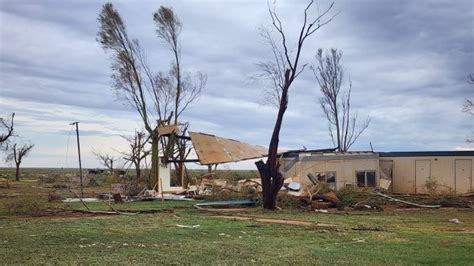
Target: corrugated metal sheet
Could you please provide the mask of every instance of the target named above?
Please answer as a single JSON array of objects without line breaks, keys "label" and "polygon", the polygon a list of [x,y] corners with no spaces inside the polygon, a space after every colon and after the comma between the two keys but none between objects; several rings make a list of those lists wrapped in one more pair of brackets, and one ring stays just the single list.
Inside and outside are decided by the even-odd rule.
[{"label": "corrugated metal sheet", "polygon": [[201,164],[217,164],[231,162],[236,162],[249,159],[254,159],[267,156],[267,149],[263,147],[240,142],[236,140],[223,138],[212,135],[201,133],[189,132],[196,153]]}]

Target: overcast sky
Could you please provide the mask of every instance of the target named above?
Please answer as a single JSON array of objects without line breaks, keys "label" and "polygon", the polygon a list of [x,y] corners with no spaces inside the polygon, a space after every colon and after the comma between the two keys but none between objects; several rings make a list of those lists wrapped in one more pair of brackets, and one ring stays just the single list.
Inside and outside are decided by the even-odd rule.
[{"label": "overcast sky", "polygon": [[[308,39],[301,60],[312,65],[317,48],[338,48],[344,52],[343,61],[346,73],[351,77],[353,85],[352,106],[361,117],[371,116],[371,125],[351,149],[356,150],[370,150],[370,141],[376,151],[446,150],[474,149],[464,140],[474,129],[474,119],[461,112],[464,98],[474,98],[474,86],[467,83],[468,74],[474,72],[474,1],[375,0],[336,1],[333,12],[341,12],[333,21]],[[81,144],[84,167],[99,166],[91,152],[93,148],[99,151],[115,153],[127,147],[120,135],[130,134],[142,125],[137,114],[127,106],[117,101],[111,89],[110,60],[96,41],[98,26],[97,17],[105,1],[80,1],[0,0],[0,114],[4,117],[15,111],[16,130],[24,142],[31,141],[36,145],[29,158],[24,160],[24,166],[49,167],[75,167],[77,163],[75,139],[69,122],[80,121]],[[161,5],[172,6],[183,23],[181,39],[183,50],[183,66],[186,71],[202,71],[208,74],[208,83],[200,98],[184,115],[183,119],[189,121],[191,130],[213,134],[264,146],[268,146],[276,115],[276,109],[261,104],[263,83],[251,82],[249,78],[259,72],[256,63],[270,59],[270,51],[259,34],[259,28],[270,23],[266,1],[208,1],[112,1],[125,21],[130,35],[138,39],[146,52],[152,69],[157,72],[169,69],[171,57],[165,45],[156,37],[152,15]],[[312,73],[308,68],[291,87],[288,108],[281,133],[281,146],[288,148],[326,148],[332,145],[318,100],[321,96]],[[297,33],[305,1],[278,1],[277,10],[291,41]],[[252,163],[241,163],[232,167],[253,168]],[[328,1],[317,1],[320,9],[327,7]],[[318,14],[315,7],[311,14]]]}]

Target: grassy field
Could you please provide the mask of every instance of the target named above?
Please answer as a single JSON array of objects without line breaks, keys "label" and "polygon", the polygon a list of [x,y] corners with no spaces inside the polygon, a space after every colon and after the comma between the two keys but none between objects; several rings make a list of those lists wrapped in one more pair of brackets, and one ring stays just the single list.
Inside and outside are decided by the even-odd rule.
[{"label": "grassy field", "polygon": [[[354,264],[358,265],[373,264],[390,264],[411,265],[415,264],[474,265],[474,210],[449,208],[434,210],[406,209],[388,209],[382,212],[338,211],[329,214],[309,212],[297,209],[287,209],[271,212],[256,208],[231,215],[242,217],[260,217],[313,222],[311,226],[278,224],[250,220],[231,220],[220,217],[223,213],[209,213],[194,209],[191,202],[138,202],[114,204],[114,208],[122,210],[164,210],[153,214],[96,216],[66,212],[50,213],[43,210],[76,209],[85,209],[81,204],[47,203],[47,195],[54,189],[34,179],[13,183],[10,189],[0,188],[0,252],[3,264],[76,263],[112,263],[219,264]],[[107,206],[102,203],[88,203],[93,210],[108,210]],[[462,223],[456,224],[448,221],[457,217]],[[179,226],[200,225],[194,228],[183,228]]]}]

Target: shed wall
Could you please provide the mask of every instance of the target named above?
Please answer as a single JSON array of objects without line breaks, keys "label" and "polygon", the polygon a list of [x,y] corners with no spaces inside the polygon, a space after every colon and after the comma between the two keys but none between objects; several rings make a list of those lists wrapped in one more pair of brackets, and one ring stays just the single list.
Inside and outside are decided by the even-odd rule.
[{"label": "shed wall", "polygon": [[[470,156],[451,156],[429,157],[422,156],[420,157],[389,157],[379,158],[382,160],[393,160],[393,176],[392,191],[398,193],[421,194],[426,193],[425,180],[420,180],[423,176],[425,170],[423,170],[425,166],[429,165],[429,180],[435,180],[440,185],[440,189],[447,190],[452,189],[460,193],[464,193],[473,191],[472,177],[474,176],[472,164],[474,157]],[[429,164],[425,164],[428,160]],[[456,178],[456,172],[458,173]]]},{"label": "shed wall", "polygon": [[301,160],[297,158],[285,158],[281,168],[285,178],[296,176],[299,176],[302,185],[307,185],[312,184],[307,176],[310,173],[314,174],[318,172],[336,172],[336,189],[344,188],[348,183],[356,187],[356,171],[376,171],[376,187],[379,183],[378,164],[378,159],[355,159],[333,160]]}]

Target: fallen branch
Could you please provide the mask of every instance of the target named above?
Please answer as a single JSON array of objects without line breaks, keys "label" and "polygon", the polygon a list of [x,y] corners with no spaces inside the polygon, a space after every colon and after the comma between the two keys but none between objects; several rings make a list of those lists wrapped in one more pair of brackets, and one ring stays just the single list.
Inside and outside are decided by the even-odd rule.
[{"label": "fallen branch", "polygon": [[69,191],[74,194],[75,197],[79,199],[81,203],[85,206],[87,210],[91,210],[90,209],[85,203],[73,190],[69,188]]},{"label": "fallen branch", "polygon": [[385,198],[391,199],[389,200],[402,203],[409,205],[418,207],[423,208],[439,208],[442,206],[440,205],[427,205],[419,204],[403,200],[397,199],[379,192],[375,193],[371,193]]},{"label": "fallen branch", "polygon": [[101,201],[106,205],[113,211],[117,213],[121,213],[112,207],[110,202],[106,201]]},{"label": "fallen branch", "polygon": [[53,211],[55,212],[53,213],[66,212],[86,213],[93,214],[116,215],[133,215],[142,214],[163,213],[173,213],[174,211],[175,210],[169,209],[162,209],[150,210],[130,211],[118,210],[114,209],[114,211],[101,211],[74,209],[66,209],[60,208]]},{"label": "fallen branch", "polygon": [[305,226],[314,226],[319,227],[334,228],[338,226],[333,224],[316,223],[305,221],[296,220],[276,219],[259,217],[243,216],[227,216],[223,215],[225,216],[210,216],[208,217],[225,219],[239,221],[253,221],[265,223],[278,224],[292,225]]},{"label": "fallen branch", "polygon": [[127,212],[109,211],[102,211],[86,210],[72,209],[74,210],[69,210],[69,211],[81,213],[99,214],[110,215],[136,215],[140,213],[138,212]]}]

